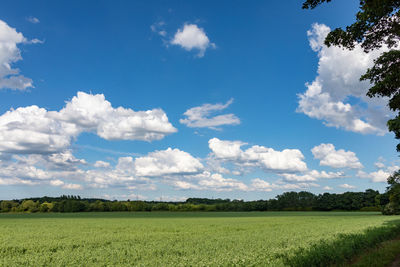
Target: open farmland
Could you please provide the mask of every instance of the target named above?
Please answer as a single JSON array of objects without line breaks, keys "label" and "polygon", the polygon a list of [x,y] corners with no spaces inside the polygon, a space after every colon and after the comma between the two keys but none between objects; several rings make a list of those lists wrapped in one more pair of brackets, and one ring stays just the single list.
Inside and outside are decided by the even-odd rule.
[{"label": "open farmland", "polygon": [[[150,213],[90,213],[56,214],[0,214],[0,266],[18,266],[22,265],[35,266],[163,266],[273,266],[296,265],[296,257],[303,256],[315,252],[322,240],[326,240],[325,246],[344,237],[338,234],[355,235],[364,239],[368,234],[361,234],[369,227],[393,227],[399,218],[379,215],[378,213],[350,212],[255,212],[251,213],[241,212],[233,213],[171,213],[154,212]],[[307,250],[314,245],[314,251]]]}]

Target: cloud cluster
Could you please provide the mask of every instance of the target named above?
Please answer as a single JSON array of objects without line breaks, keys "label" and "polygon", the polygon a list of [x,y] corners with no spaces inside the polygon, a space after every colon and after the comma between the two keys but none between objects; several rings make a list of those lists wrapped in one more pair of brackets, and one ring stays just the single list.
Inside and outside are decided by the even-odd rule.
[{"label": "cloud cluster", "polygon": [[386,183],[389,176],[400,169],[400,167],[396,165],[387,166],[381,161],[383,160],[380,160],[374,164],[377,168],[378,170],[372,172],[358,171],[357,174],[358,177],[363,178],[369,179],[373,182]]},{"label": "cloud cluster", "polygon": [[187,152],[178,149],[174,149],[168,148],[167,150],[151,152],[147,156],[143,157],[139,157],[135,159],[134,166],[136,175],[140,176],[153,177],[157,177],[175,175],[190,175],[197,174],[203,171],[204,167],[202,163]]},{"label": "cloud cluster", "polygon": [[81,171],[76,167],[80,164],[85,164],[85,160],[80,160],[71,155],[67,152],[60,155],[52,154],[54,155],[36,155],[22,156],[14,155],[6,160],[0,161],[0,185],[47,185],[61,187],[65,189],[83,189],[82,185],[74,183],[67,183],[59,179],[71,179],[76,173]]},{"label": "cloud cluster", "polygon": [[360,162],[355,153],[351,151],[346,151],[342,149],[336,150],[333,144],[321,144],[318,146],[316,146],[311,150],[315,158],[320,160],[320,166],[328,166],[334,168],[346,168],[359,169],[364,167]]},{"label": "cloud cluster", "polygon": [[320,179],[325,179],[344,178],[345,176],[346,175],[342,172],[331,172],[312,170],[300,175],[299,174],[289,173],[280,174],[284,179],[285,181],[292,182],[305,182],[316,181]]},{"label": "cloud cluster", "polygon": [[352,185],[346,184],[342,184],[338,186],[345,189],[355,189],[356,187]]},{"label": "cloud cluster", "polygon": [[211,42],[206,34],[202,28],[200,28],[195,24],[184,24],[183,28],[178,29],[170,43],[173,45],[178,45],[185,49],[185,50],[190,51],[194,49],[199,50],[198,57],[203,57],[207,48],[215,48],[215,44]]},{"label": "cloud cluster", "polygon": [[307,164],[303,161],[304,157],[300,150],[296,149],[286,149],[282,151],[277,151],[271,148],[256,145],[244,150],[240,148],[247,143],[239,141],[231,141],[221,140],[217,138],[209,139],[209,147],[211,150],[214,157],[219,160],[232,162],[238,166],[247,167],[259,167],[267,171],[286,173],[291,172],[301,172],[307,170]]},{"label": "cloud cluster", "polygon": [[213,173],[206,171],[195,176],[191,176],[183,177],[186,179],[176,179],[168,181],[168,184],[172,185],[174,188],[179,189],[186,190],[190,189],[197,190],[226,191],[231,191],[235,190],[244,191],[249,191],[249,187],[242,182],[236,179],[223,177],[223,175],[218,173]]},{"label": "cloud cluster", "polygon": [[184,114],[187,118],[180,119],[180,123],[184,124],[189,127],[194,128],[203,128],[218,129],[217,127],[224,125],[236,125],[240,124],[240,119],[233,114],[226,114],[213,116],[209,116],[213,113],[224,110],[228,107],[233,103],[233,99],[230,99],[227,103],[223,104],[204,104],[200,106],[191,108],[187,110]]},{"label": "cloud cluster", "polygon": [[169,121],[165,113],[160,109],[156,109],[145,111],[135,111],[121,107],[113,108],[102,94],[95,95],[80,92],[59,111],[47,111],[46,109],[35,106],[24,107],[11,110],[0,116],[0,152],[13,153],[38,154],[49,154],[63,151],[71,145],[71,141],[83,132],[92,132],[107,140],[138,140],[149,141],[162,139],[166,135],[176,132],[176,130]]},{"label": "cloud cluster", "polygon": [[366,96],[367,90],[370,86],[367,81],[360,82],[359,79],[361,75],[365,73],[367,69],[373,65],[373,60],[377,58],[381,53],[388,49],[384,47],[366,54],[358,44],[353,50],[343,49],[335,46],[327,47],[324,43],[325,38],[330,31],[330,28],[322,24],[314,24],[311,30],[307,32],[312,50],[318,53],[319,60],[318,71],[318,75],[313,82],[306,84],[307,88],[306,92],[299,95],[299,103],[297,111],[305,114],[312,118],[314,118],[324,121],[324,124],[331,127],[342,128],[346,130],[366,134],[375,134],[382,135],[387,132],[385,123],[392,114],[386,105],[387,98],[371,99]]},{"label": "cloud cluster", "polygon": [[24,90],[30,87],[33,87],[33,83],[31,79],[19,74],[19,69],[12,68],[12,64],[22,59],[20,50],[17,45],[23,43],[30,43],[23,35],[22,33],[18,32],[13,28],[9,26],[6,22],[0,20],[0,89],[4,89],[6,88],[14,90]]},{"label": "cloud cluster", "polygon": [[319,185],[315,183],[299,182],[301,183],[285,183],[281,181],[277,181],[276,183],[271,183],[267,181],[257,178],[252,180],[250,187],[249,186],[250,191],[262,191],[269,192],[276,189],[291,190],[302,190],[309,189],[312,187],[319,187]]},{"label": "cloud cluster", "polygon": [[[201,163],[201,160],[182,150],[170,148],[151,152],[144,156],[136,157],[120,157],[116,165],[112,167],[109,162],[100,161],[90,164],[73,156],[71,150],[50,154],[41,154],[19,155],[15,154],[10,157],[0,157],[0,184],[7,185],[15,184],[26,185],[45,185],[56,186],[70,190],[89,188],[107,188],[111,187],[122,188],[129,190],[155,190],[158,183],[165,184],[179,190],[237,191],[249,192],[254,191],[262,192],[276,190],[305,190],[315,187],[320,187],[315,182],[321,179],[344,178],[344,173],[340,172],[310,171],[304,170],[305,166],[296,169],[292,166],[302,166],[301,162],[302,157],[296,156],[300,161],[293,165],[289,164],[283,167],[279,161],[296,160],[287,155],[275,155],[275,150],[261,149],[266,155],[252,155],[254,148],[243,151],[240,147],[243,143],[236,141],[224,141],[212,139],[210,143],[213,148],[219,160],[227,160],[243,166],[268,168],[277,172],[281,178],[272,182],[257,178],[253,179],[248,184],[238,179],[224,176],[230,174],[229,169],[225,174],[213,171]],[[288,173],[287,170],[295,171],[300,173]],[[274,166],[265,162],[274,162]],[[217,148],[213,145],[217,144]]]}]

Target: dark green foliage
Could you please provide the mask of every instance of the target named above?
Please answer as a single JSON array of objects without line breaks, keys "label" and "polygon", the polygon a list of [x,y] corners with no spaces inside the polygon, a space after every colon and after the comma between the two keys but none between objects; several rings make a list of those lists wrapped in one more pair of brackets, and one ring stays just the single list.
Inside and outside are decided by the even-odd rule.
[{"label": "dark green foliage", "polygon": [[348,192],[341,194],[334,194],[326,193],[319,195],[315,195],[309,192],[286,192],[278,196],[274,199],[250,201],[223,199],[189,198],[184,202],[129,201],[110,201],[98,199],[82,199],[78,196],[64,196],[57,198],[52,198],[48,197],[10,201],[0,201],[0,212],[30,212],[28,213],[40,212],[44,213],[49,212],[104,212],[127,211],[237,211],[305,211],[318,210],[322,211],[339,210],[343,210],[352,211],[361,209],[375,211],[388,203],[388,198],[387,194],[380,195],[378,191],[369,189],[364,192]]},{"label": "dark green foliage", "polygon": [[[399,40],[400,36],[399,16],[400,14],[400,0],[360,0],[360,10],[356,15],[356,21],[351,25],[347,26],[345,30],[338,28],[331,32],[327,37],[325,41],[326,45],[340,46],[352,49],[359,42],[366,52],[379,48],[384,44],[391,48],[395,46]],[[302,4],[304,9],[313,9],[322,3],[326,2],[330,2],[330,0],[308,0]]]},{"label": "dark green foliage", "polygon": [[395,172],[388,178],[388,182],[389,186],[387,188],[387,194],[389,198],[389,203],[385,205],[384,209],[383,210],[383,214],[387,215],[391,215],[400,214],[400,170]]},{"label": "dark green foliage", "polygon": [[400,235],[400,226],[399,221],[392,221],[385,226],[368,229],[362,233],[352,234],[341,234],[334,240],[321,241],[312,245],[308,248],[302,248],[296,251],[291,255],[284,257],[285,265],[298,267],[319,266],[321,267],[342,264],[352,259],[355,255],[359,254],[367,249],[374,247],[384,241],[396,238]]},{"label": "dark green foliage", "polygon": [[370,266],[377,267],[382,267],[393,266],[393,263],[396,259],[400,253],[400,240],[391,240],[384,242],[372,250],[367,250],[367,252],[362,254],[356,261],[349,264],[345,264],[344,266],[360,267]]}]

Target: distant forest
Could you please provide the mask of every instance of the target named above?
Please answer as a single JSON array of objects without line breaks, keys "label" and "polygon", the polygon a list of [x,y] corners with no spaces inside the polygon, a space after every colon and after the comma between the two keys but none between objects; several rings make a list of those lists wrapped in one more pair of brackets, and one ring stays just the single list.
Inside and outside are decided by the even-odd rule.
[{"label": "distant forest", "polygon": [[348,192],[340,194],[333,194],[327,193],[316,195],[309,192],[286,192],[272,199],[251,201],[223,199],[193,198],[189,198],[183,202],[143,201],[136,200],[114,201],[92,198],[82,198],[78,196],[45,197],[16,200],[4,200],[0,202],[0,212],[26,212],[30,213],[41,212],[102,212],[125,211],[135,212],[138,211],[244,211],[330,211],[334,210],[353,211],[381,211],[384,206],[389,202],[389,196],[385,193],[380,195],[379,191],[369,189],[364,192]]}]

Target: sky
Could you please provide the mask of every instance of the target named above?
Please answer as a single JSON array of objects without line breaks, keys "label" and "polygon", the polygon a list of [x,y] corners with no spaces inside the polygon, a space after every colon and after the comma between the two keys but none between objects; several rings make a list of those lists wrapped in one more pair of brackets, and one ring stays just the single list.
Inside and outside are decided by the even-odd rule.
[{"label": "sky", "polygon": [[326,35],[333,29],[351,24],[358,9],[357,1],[337,0],[313,10],[301,10],[302,1],[4,1],[0,5],[0,200],[43,196],[76,195],[120,200],[129,199],[181,201],[189,197],[225,198],[251,200],[272,198],[286,191],[308,191],[316,194],[361,191],[371,188],[383,192],[386,187],[386,179],[399,165],[395,136],[387,131],[386,121],[394,115],[386,106],[387,98],[367,98],[368,82],[360,82],[359,78],[387,47],[366,54],[358,45],[351,51],[336,47],[326,47],[323,42]]}]

